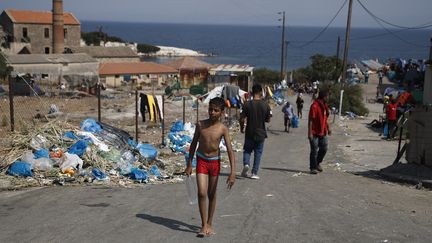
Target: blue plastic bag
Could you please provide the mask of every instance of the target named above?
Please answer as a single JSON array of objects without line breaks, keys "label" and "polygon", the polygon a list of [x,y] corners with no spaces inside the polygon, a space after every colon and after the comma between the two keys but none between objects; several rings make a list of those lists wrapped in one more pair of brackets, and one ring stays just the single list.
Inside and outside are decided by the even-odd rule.
[{"label": "blue plastic bag", "polygon": [[69,132],[65,132],[63,136],[64,138],[68,138],[74,140],[78,140],[79,138],[79,137],[75,135],[72,131],[67,131]]},{"label": "blue plastic bag", "polygon": [[157,166],[155,165],[153,165],[150,170],[150,172],[149,170],[150,174],[154,175],[158,178],[162,177],[161,176],[160,172],[159,171]]},{"label": "blue plastic bag", "polygon": [[154,146],[150,144],[143,144],[139,143],[136,147],[136,148],[139,152],[147,161],[151,161],[155,159],[157,156],[158,152]]},{"label": "blue plastic bag", "polygon": [[102,128],[94,119],[88,118],[81,122],[80,126],[82,130],[89,132],[95,133],[99,133],[102,129]]},{"label": "blue plastic bag", "polygon": [[17,160],[11,165],[7,171],[7,174],[13,176],[19,176],[30,177],[32,176],[31,165],[30,163]]},{"label": "blue plastic bag", "polygon": [[49,158],[50,156],[49,151],[45,149],[38,149],[40,150],[36,150],[34,153],[34,157],[35,159],[44,158]]},{"label": "blue plastic bag", "polygon": [[183,121],[177,120],[179,121],[176,121],[172,127],[171,126],[170,132],[177,132],[184,131],[184,128]]},{"label": "blue plastic bag", "polygon": [[107,178],[106,174],[101,171],[97,168],[93,168],[92,170],[92,174],[95,178],[97,180],[105,180]]},{"label": "blue plastic bag", "polygon": [[79,155],[77,156],[82,157],[86,150],[88,145],[84,140],[80,140],[78,141],[70,147],[68,151],[69,153]]},{"label": "blue plastic bag", "polygon": [[148,173],[146,171],[138,169],[139,168],[133,168],[129,174],[129,176],[132,180],[139,181],[146,181],[148,178]]},{"label": "blue plastic bag", "polygon": [[388,137],[388,132],[389,134],[388,128],[388,124],[387,121],[384,125],[383,133],[384,137]]},{"label": "blue plastic bag", "polygon": [[[185,153],[185,158],[186,168],[188,163],[189,157],[189,153]],[[192,161],[192,167],[195,168],[197,163],[196,158],[195,156]]]},{"label": "blue plastic bag", "polygon": [[299,122],[298,117],[294,115],[292,119],[292,120],[291,124],[293,128],[298,128]]},{"label": "blue plastic bag", "polygon": [[128,145],[134,148],[138,145],[136,141],[131,139],[128,139]]}]

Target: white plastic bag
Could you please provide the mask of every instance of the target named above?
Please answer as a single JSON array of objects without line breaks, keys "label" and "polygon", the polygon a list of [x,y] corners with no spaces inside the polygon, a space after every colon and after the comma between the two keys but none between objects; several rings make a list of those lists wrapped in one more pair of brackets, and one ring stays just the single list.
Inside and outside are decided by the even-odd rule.
[{"label": "white plastic bag", "polygon": [[196,175],[191,174],[190,176],[186,176],[185,181],[189,202],[190,205],[193,205],[198,203],[197,192],[197,186]]},{"label": "white plastic bag", "polygon": [[47,171],[52,170],[53,166],[53,162],[51,159],[42,157],[43,158],[36,159],[34,158],[34,154],[30,151],[26,151],[23,155],[21,160],[27,162],[31,164],[33,169],[34,169],[42,171]]},{"label": "white plastic bag", "polygon": [[83,162],[79,156],[75,154],[71,154],[66,152],[67,153],[64,153],[59,162],[59,164],[60,168],[63,173],[68,169],[72,169],[74,170],[78,169],[79,170],[82,168],[83,164]]},{"label": "white plastic bag", "polygon": [[33,137],[30,143],[30,145],[33,149],[38,150],[43,148],[47,148],[49,146],[46,138],[39,134],[37,136]]}]

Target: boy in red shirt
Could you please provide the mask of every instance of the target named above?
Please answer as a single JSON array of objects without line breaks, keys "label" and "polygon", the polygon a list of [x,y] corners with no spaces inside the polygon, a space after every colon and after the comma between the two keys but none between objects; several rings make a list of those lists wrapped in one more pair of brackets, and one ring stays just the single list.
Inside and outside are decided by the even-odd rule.
[{"label": "boy in red shirt", "polygon": [[388,104],[386,109],[387,123],[388,127],[387,140],[393,139],[393,135],[394,133],[393,131],[396,124],[397,116],[397,104],[395,99],[391,99],[390,103]]},{"label": "boy in red shirt", "polygon": [[328,92],[324,90],[321,90],[318,95],[318,98],[314,100],[310,108],[309,114],[308,129],[308,137],[310,144],[311,149],[310,156],[310,170],[311,174],[317,174],[318,172],[322,172],[322,168],[320,164],[323,160],[328,148],[328,142],[327,135],[332,135],[328,125],[327,121],[329,114],[329,108],[326,102],[328,97]]}]

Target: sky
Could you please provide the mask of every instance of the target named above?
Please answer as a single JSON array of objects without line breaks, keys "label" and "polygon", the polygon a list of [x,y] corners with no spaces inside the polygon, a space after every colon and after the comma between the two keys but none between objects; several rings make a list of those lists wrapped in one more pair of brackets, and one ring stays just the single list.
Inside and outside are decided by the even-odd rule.
[{"label": "sky", "polygon": [[[280,24],[278,12],[286,11],[286,26],[326,26],[336,14],[346,0],[158,0],[154,1],[142,0],[64,0],[64,8],[66,12],[71,12],[81,21],[98,21],[168,23],[217,24],[252,25],[272,25],[276,26]],[[432,8],[432,0],[360,0],[372,13],[389,22],[404,26],[419,26],[427,23],[432,25],[432,16],[430,12]],[[52,10],[52,0],[0,0],[0,9]],[[372,17],[367,14],[357,1],[353,0],[353,8],[352,27],[379,27]],[[348,1],[330,26],[337,27],[342,27],[346,25],[346,21],[348,9]]]}]

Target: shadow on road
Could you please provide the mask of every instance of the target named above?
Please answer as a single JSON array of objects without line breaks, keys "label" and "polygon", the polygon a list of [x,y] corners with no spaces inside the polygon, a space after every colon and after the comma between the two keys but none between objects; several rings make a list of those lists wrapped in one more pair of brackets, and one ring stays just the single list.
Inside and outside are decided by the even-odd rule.
[{"label": "shadow on road", "polygon": [[177,220],[165,218],[157,216],[153,216],[148,214],[136,214],[136,217],[147,220],[153,223],[161,225],[171,229],[186,232],[197,233],[200,228],[196,226],[188,224],[185,223]]},{"label": "shadow on road", "polygon": [[309,174],[309,171],[299,170],[292,169],[286,168],[278,168],[266,167],[262,167],[260,168],[266,170],[281,171],[289,172],[298,173],[305,173]]}]

